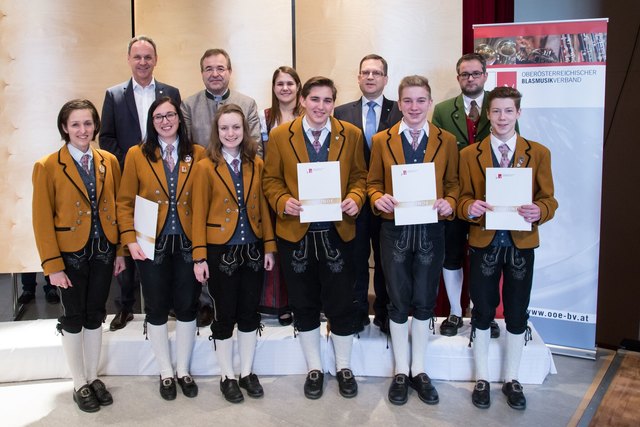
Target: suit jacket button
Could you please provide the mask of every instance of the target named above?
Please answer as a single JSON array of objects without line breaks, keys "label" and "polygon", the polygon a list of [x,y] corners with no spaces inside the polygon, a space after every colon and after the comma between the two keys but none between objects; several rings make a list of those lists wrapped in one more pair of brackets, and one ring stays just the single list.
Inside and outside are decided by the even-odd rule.
[{"label": "suit jacket button", "polygon": [[162,201],[160,200],[157,201],[158,204],[162,204]]},{"label": "suit jacket button", "polygon": [[160,191],[159,190],[155,190],[155,194],[160,194]]},{"label": "suit jacket button", "polygon": [[80,206],[80,202],[78,200],[76,203],[77,208],[78,207]]},{"label": "suit jacket button", "polygon": [[77,227],[73,226],[71,227],[70,228],[70,229],[72,232],[76,230],[76,228]]},{"label": "suit jacket button", "polygon": [[109,215],[107,215],[107,220],[111,220],[111,216]]},{"label": "suit jacket button", "polygon": [[111,221],[113,222],[110,224],[115,225],[118,223],[116,221]]},{"label": "suit jacket button", "polygon": [[84,211],[78,211],[78,215],[80,216],[84,215]]},{"label": "suit jacket button", "polygon": [[81,220],[76,220],[76,222],[79,226],[81,224]]},{"label": "suit jacket button", "polygon": [[186,191],[185,195],[188,196],[190,194],[189,191]]},{"label": "suit jacket button", "polygon": [[226,217],[228,218],[225,218],[225,222],[230,222],[230,218]]},{"label": "suit jacket button", "polygon": [[189,211],[187,210],[186,209],[185,215],[188,216],[189,215]]},{"label": "suit jacket button", "polygon": [[227,199],[226,197],[224,200],[224,203],[228,203],[229,201],[228,197]]},{"label": "suit jacket button", "polygon": [[231,209],[229,208],[227,208],[226,211],[227,214],[231,213]]}]

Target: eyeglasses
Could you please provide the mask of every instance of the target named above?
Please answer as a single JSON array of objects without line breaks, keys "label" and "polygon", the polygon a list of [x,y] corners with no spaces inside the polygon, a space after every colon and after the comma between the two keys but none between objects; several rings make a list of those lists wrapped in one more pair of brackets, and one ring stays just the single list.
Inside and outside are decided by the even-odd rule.
[{"label": "eyeglasses", "polygon": [[469,79],[471,77],[475,78],[473,79],[477,79],[479,78],[486,73],[483,72],[475,71],[476,72],[469,73],[465,72],[458,74],[459,77],[465,80]]},{"label": "eyeglasses", "polygon": [[162,123],[163,119],[165,119],[165,118],[170,122],[174,120],[178,115],[176,112],[169,112],[163,115],[161,114],[157,114],[153,116],[153,121],[156,123]]},{"label": "eyeglasses", "polygon": [[226,72],[228,69],[227,67],[223,66],[218,66],[216,67],[207,67],[202,70],[203,73],[212,74],[214,71],[218,73],[218,74],[222,74]]},{"label": "eyeglasses", "polygon": [[384,74],[384,73],[380,71],[376,70],[366,71],[367,70],[363,70],[359,73],[361,77],[366,78],[370,75],[371,75],[375,78],[379,78],[385,75]]}]

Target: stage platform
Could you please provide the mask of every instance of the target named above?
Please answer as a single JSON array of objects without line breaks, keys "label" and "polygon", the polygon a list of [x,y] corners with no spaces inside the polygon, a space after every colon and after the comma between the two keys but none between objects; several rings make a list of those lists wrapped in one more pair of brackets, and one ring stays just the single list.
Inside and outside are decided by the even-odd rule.
[{"label": "stage platform", "polygon": [[[42,320],[6,322],[0,323],[0,359],[3,365],[0,371],[0,382],[11,382],[70,377],[63,354],[60,338],[55,328],[57,321],[53,319]],[[143,334],[143,314],[137,314],[134,320],[124,329],[114,332],[107,330],[113,315],[109,316],[104,324],[103,348],[99,375],[159,375],[150,344]],[[259,335],[253,371],[259,375],[277,375],[306,374],[307,370],[298,340],[294,336],[293,326],[283,327],[274,319],[267,319],[261,337]],[[470,320],[464,318],[464,325],[456,337],[445,337],[438,334],[430,336],[425,358],[425,366],[430,377],[436,380],[459,381],[473,381],[473,354],[469,344]],[[393,354],[390,340],[372,324],[354,338],[352,357],[352,370],[356,376],[392,377],[393,373]],[[531,324],[533,338],[524,348],[520,372],[520,381],[525,384],[541,384],[547,375],[557,373],[551,353]],[[195,376],[210,376],[220,374],[210,337],[210,328],[200,328],[193,354],[191,372]],[[505,344],[505,328],[503,320],[498,320],[502,333],[500,338],[492,340],[489,351],[490,381],[501,381],[502,356]],[[331,341],[326,338],[326,326],[323,322],[321,348],[325,371],[334,374],[335,366]],[[169,330],[171,347],[175,357],[175,321],[169,320]],[[439,332],[439,323],[445,318],[441,318],[435,325]],[[233,363],[238,364],[237,353]]]}]

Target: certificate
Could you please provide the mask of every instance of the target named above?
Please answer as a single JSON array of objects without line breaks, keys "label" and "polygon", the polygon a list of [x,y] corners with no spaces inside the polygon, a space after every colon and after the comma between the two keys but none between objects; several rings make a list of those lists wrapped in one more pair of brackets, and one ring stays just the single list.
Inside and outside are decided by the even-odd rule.
[{"label": "certificate", "polygon": [[433,208],[436,198],[435,169],[433,163],[418,163],[416,164],[392,165],[391,169],[393,193],[394,198],[399,202],[394,209],[395,225],[405,225],[434,223],[438,222],[438,215],[437,210]]},{"label": "certificate", "polygon": [[136,234],[136,239],[138,243],[148,259],[154,260],[155,248],[155,241],[158,211],[158,204],[136,195],[134,214],[134,227]]},{"label": "certificate", "polygon": [[494,210],[485,212],[485,228],[492,230],[507,230],[530,231],[532,226],[516,211],[519,206],[532,204],[532,168],[486,168],[486,202],[493,206]]},{"label": "certificate", "polygon": [[301,163],[297,164],[299,197],[303,209],[300,213],[300,223],[332,221],[342,221],[341,199],[340,168],[338,161],[330,161],[328,162],[319,162]]}]

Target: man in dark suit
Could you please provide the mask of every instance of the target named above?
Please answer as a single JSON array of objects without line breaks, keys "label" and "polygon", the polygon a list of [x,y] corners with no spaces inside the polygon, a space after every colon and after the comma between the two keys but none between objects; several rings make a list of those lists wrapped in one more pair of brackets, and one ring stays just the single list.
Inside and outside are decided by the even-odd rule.
[{"label": "man in dark suit", "polygon": [[[179,105],[181,101],[179,89],[156,81],[152,75],[157,62],[157,56],[156,45],[151,38],[144,36],[137,36],[130,40],[128,47],[128,60],[132,73],[132,78],[125,82],[107,89],[102,110],[102,126],[99,138],[99,146],[117,156],[122,170],[127,152],[130,147],[138,144],[145,137],[148,109],[155,99],[164,96],[168,96],[174,99]],[[110,330],[116,330],[125,327],[128,321],[133,320],[133,307],[135,300],[135,292],[137,285],[135,264],[130,256],[125,257],[126,269],[116,277],[121,289],[120,297],[115,300],[118,311],[110,325]]]},{"label": "man in dark suit", "polygon": [[[371,54],[364,57],[360,62],[358,78],[358,84],[363,96],[355,101],[336,107],[334,114],[335,118],[349,122],[360,128],[363,133],[365,141],[363,148],[365,160],[368,168],[371,151],[371,141],[373,134],[387,129],[399,121],[402,117],[396,102],[390,100],[383,96],[383,91],[388,81],[388,65],[385,59],[375,54]],[[374,255],[374,289],[376,297],[374,303],[374,324],[381,328],[384,333],[388,332],[387,317],[387,308],[388,298],[385,281],[380,261],[379,244],[380,218],[372,214],[369,203],[365,203],[356,221],[355,260],[356,278],[354,298],[357,302],[360,311],[359,318],[364,326],[369,324],[368,310],[369,260],[372,246]]]},{"label": "man in dark suit", "polygon": [[[456,138],[459,151],[475,142],[481,141],[489,135],[490,129],[486,106],[482,106],[486,93],[484,88],[487,78],[485,58],[476,53],[462,55],[456,65],[457,78],[462,94],[436,104],[431,123],[452,133]],[[464,252],[470,225],[464,220],[457,218],[445,223],[445,260],[443,266],[443,277],[450,305],[450,316],[441,324],[440,333],[445,336],[455,336],[463,323],[463,317],[461,300],[463,283],[463,270]],[[501,333],[496,322],[491,323],[491,337],[496,338]]]}]

